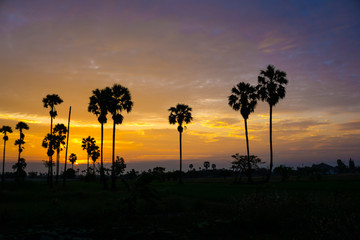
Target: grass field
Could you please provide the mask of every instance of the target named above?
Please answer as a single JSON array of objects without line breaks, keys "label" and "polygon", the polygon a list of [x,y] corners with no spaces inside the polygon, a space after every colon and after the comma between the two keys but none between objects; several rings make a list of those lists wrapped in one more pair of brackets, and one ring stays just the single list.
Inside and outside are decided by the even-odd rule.
[{"label": "grass field", "polygon": [[265,184],[232,184],[231,180],[217,179],[185,179],[185,184],[180,185],[175,182],[152,181],[151,183],[135,181],[129,183],[129,188],[119,180],[116,191],[104,190],[99,182],[70,181],[64,189],[61,184],[50,190],[45,182],[5,182],[0,191],[0,239],[201,239],[358,239],[360,235],[360,176],[324,176],[321,181],[311,181],[307,179],[293,180],[282,182],[274,178],[272,182]]}]

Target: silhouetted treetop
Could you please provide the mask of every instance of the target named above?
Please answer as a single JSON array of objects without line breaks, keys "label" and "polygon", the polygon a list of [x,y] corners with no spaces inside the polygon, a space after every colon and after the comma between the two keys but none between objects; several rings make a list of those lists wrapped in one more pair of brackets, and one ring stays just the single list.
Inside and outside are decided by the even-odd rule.
[{"label": "silhouetted treetop", "polygon": [[286,93],[285,87],[282,85],[286,85],[288,82],[287,78],[286,80],[287,73],[277,69],[272,65],[268,65],[266,70],[261,70],[260,72],[260,76],[258,76],[258,83],[257,90],[258,88],[258,93],[262,101],[265,101],[272,106],[276,105],[279,101],[279,100],[284,98]]}]

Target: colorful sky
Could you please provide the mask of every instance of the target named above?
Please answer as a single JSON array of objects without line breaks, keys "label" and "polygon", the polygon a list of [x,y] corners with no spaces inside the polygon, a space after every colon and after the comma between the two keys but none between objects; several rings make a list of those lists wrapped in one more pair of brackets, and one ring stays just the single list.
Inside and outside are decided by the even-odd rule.
[{"label": "colorful sky", "polygon": [[[90,135],[100,143],[100,126],[95,116],[87,111],[89,100],[93,89],[120,84],[130,89],[134,103],[133,111],[125,115],[124,123],[117,127],[116,154],[125,158],[126,162],[138,167],[163,165],[169,170],[178,165],[178,133],[175,126],[168,124],[168,108],[181,102],[192,106],[194,119],[184,132],[184,150],[185,170],[190,162],[197,167],[207,160],[221,167],[230,167],[231,155],[236,153],[245,154],[246,150],[243,119],[240,114],[229,107],[227,99],[233,86],[242,81],[256,84],[259,72],[269,64],[288,73],[287,96],[274,108],[274,164],[286,164],[292,166],[322,162],[334,163],[339,158],[347,162],[350,157],[360,164],[360,13],[359,1],[280,1],[107,1],[0,1],[0,125],[11,125],[15,133],[9,134],[6,162],[15,162],[17,158],[17,149],[13,142],[20,136],[14,127],[18,121],[26,121],[31,129],[25,132],[25,148],[23,155],[29,165],[46,160],[46,150],[41,147],[42,139],[48,131],[50,122],[49,111],[43,107],[42,100],[47,94],[58,94],[64,101],[57,109],[59,114],[54,123],[67,123],[68,108],[72,105],[72,120],[69,149],[69,153],[76,153],[80,160],[86,159],[86,153],[81,148],[81,139]],[[269,106],[261,101],[248,121],[250,140],[250,153],[259,156],[268,164],[269,158]],[[110,115],[106,125],[104,158],[107,163],[111,160],[111,139],[112,124]]]}]

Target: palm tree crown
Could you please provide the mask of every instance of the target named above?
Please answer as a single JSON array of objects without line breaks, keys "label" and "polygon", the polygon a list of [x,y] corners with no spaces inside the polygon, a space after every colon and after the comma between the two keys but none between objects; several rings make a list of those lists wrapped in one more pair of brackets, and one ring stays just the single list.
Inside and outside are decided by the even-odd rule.
[{"label": "palm tree crown", "polygon": [[240,112],[244,119],[248,119],[250,113],[254,112],[255,108],[257,104],[257,99],[259,98],[256,92],[256,88],[252,86],[248,83],[241,82],[235,87],[233,87],[231,91],[232,93],[228,98],[229,102],[228,103],[235,111],[239,111],[240,109]]},{"label": "palm tree crown", "polygon": [[273,65],[268,65],[266,70],[261,70],[260,72],[260,76],[258,76],[258,83],[257,90],[258,88],[258,93],[262,101],[266,101],[270,106],[275,106],[279,101],[279,100],[284,98],[286,93],[285,87],[282,85],[285,85],[289,82],[286,78],[287,74],[284,72],[275,68]]},{"label": "palm tree crown", "polygon": [[21,121],[17,123],[16,128],[17,129],[20,131],[20,139],[23,139],[24,137],[24,133],[23,135],[22,130],[29,130],[29,126],[25,123]]},{"label": "palm tree crown", "polygon": [[123,120],[123,117],[121,113],[122,111],[126,111],[128,114],[132,109],[133,103],[131,99],[131,95],[128,89],[129,88],[123,87],[124,86],[115,83],[111,89],[107,88],[106,89],[105,91],[110,92],[111,90],[111,98],[109,99],[109,103],[108,110],[112,115],[115,124],[121,124]]},{"label": "palm tree crown", "polygon": [[85,139],[84,137],[82,140],[82,149],[87,151],[87,152],[90,156],[93,146],[94,144],[95,146],[95,142],[96,142],[94,138],[90,136],[89,136]]},{"label": "palm tree crown", "polygon": [[55,105],[61,104],[64,101],[56,94],[51,94],[53,95],[48,94],[45,98],[43,98],[42,102],[44,103],[44,107],[46,108],[50,107],[50,112],[49,112],[51,117],[54,118],[57,116],[57,112],[55,108]]},{"label": "palm tree crown", "polygon": [[54,139],[55,143],[55,150],[56,148],[59,153],[61,145],[65,145],[65,142],[67,130],[66,126],[63,124],[56,124],[53,130]]},{"label": "palm tree crown", "polygon": [[111,94],[111,90],[110,88],[100,89],[93,90],[93,94],[90,98],[90,102],[88,107],[88,111],[95,114],[98,118],[99,123],[106,123],[107,121],[107,117],[109,101]]},{"label": "palm tree crown", "polygon": [[5,141],[9,140],[8,139],[7,133],[11,133],[13,132],[11,127],[9,126],[3,126],[0,130],[0,132],[4,134],[3,140]]},{"label": "palm tree crown", "polygon": [[191,109],[188,105],[182,104],[177,104],[176,107],[172,107],[167,110],[170,111],[169,119],[169,123],[171,124],[175,124],[178,123],[178,131],[181,132],[183,131],[183,127],[182,126],[184,122],[187,124],[191,122],[192,120],[193,119],[191,114],[192,108]]}]

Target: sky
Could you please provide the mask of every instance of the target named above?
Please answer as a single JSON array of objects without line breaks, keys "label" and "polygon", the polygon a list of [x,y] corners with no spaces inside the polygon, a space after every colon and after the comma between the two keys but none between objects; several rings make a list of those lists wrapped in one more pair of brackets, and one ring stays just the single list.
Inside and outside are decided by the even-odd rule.
[{"label": "sky", "polygon": [[[50,123],[49,110],[43,107],[42,100],[47,94],[57,94],[65,101],[57,107],[58,115],[54,122],[67,124],[68,110],[72,107],[69,148],[69,152],[77,155],[80,163],[86,163],[86,153],[81,147],[81,140],[90,135],[100,144],[100,126],[95,115],[87,111],[90,97],[94,89],[120,84],[129,89],[134,105],[130,113],[124,113],[124,122],[116,129],[116,155],[124,158],[128,165],[143,168],[163,166],[170,170],[178,167],[179,149],[177,127],[168,123],[169,108],[179,103],[188,104],[192,109],[193,120],[184,131],[183,142],[184,170],[190,163],[199,168],[205,160],[229,169],[234,153],[246,154],[244,122],[241,114],[229,107],[227,98],[231,93],[231,88],[241,81],[256,85],[258,74],[270,64],[287,73],[286,97],[275,106],[273,113],[273,135],[274,163],[295,166],[324,162],[335,165],[338,158],[346,162],[351,158],[360,165],[360,13],[360,3],[356,1],[315,0],[311,1],[285,1],[279,0],[259,1],[92,1],[88,0],[68,1],[11,1],[1,0],[0,8],[0,126],[7,125],[13,128],[6,146],[7,171],[17,159],[17,148],[13,143],[20,136],[15,127],[20,120],[28,123],[30,129],[25,132],[25,148],[22,154],[29,166],[38,164],[47,159],[45,149],[41,147],[42,140],[49,130]],[[257,155],[268,165],[269,161],[269,105],[260,101],[248,121],[250,144],[250,154]],[[112,120],[110,115],[105,126],[104,161],[111,162]],[[64,150],[60,156],[64,160]]]}]

